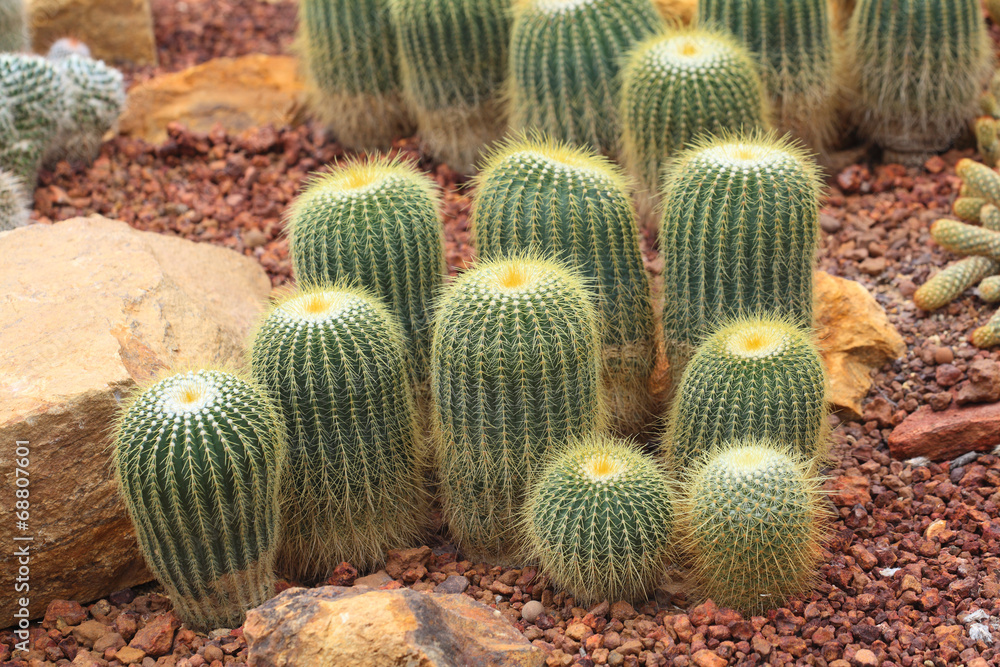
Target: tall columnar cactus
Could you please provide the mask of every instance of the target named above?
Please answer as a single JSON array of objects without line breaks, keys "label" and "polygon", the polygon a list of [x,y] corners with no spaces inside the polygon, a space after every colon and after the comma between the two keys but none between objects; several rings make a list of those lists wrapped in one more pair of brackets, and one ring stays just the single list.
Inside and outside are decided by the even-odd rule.
[{"label": "tall columnar cactus", "polygon": [[396,54],[397,48],[395,30],[389,18],[388,0],[304,0],[299,6],[299,30],[297,48],[302,57],[310,90],[309,100],[313,113],[331,128],[340,143],[351,149],[362,150],[390,149],[393,139],[412,133],[413,125],[403,101]]},{"label": "tall columnar cactus", "polygon": [[533,250],[554,254],[575,264],[597,292],[602,333],[604,380],[610,412],[622,433],[638,432],[654,410],[647,384],[655,359],[655,329],[649,282],[643,265],[635,218],[621,171],[608,160],[586,150],[535,137],[513,139],[501,147],[487,160],[480,174],[470,219],[477,253],[484,257],[497,257],[506,251]]},{"label": "tall columnar cactus", "polygon": [[415,118],[423,146],[433,156],[461,173],[472,173],[484,147],[500,138],[506,130],[506,119],[501,98],[503,81],[506,69],[510,27],[510,0],[388,0],[391,19],[396,28],[401,75],[405,97]]},{"label": "tall columnar cactus", "polygon": [[531,490],[522,517],[528,544],[527,551],[556,586],[564,588],[574,596],[578,603],[587,604],[601,600],[638,599],[647,595],[662,579],[670,549],[673,525],[673,508],[668,477],[659,465],[634,445],[598,434],[572,441],[545,464]]},{"label": "tall columnar cactus", "polygon": [[606,153],[617,153],[619,146],[620,125],[617,109],[621,60],[630,49],[661,27],[662,20],[650,0],[521,0],[515,6],[508,80],[509,109],[512,128],[540,130],[559,140],[590,147]]},{"label": "tall columnar cactus", "polygon": [[33,192],[44,153],[55,138],[60,119],[65,112],[66,98],[62,79],[53,64],[40,56],[0,53],[0,167],[16,175]]},{"label": "tall columnar cactus", "polygon": [[409,163],[382,157],[375,157],[368,161],[352,162],[328,175],[317,177],[292,205],[288,220],[291,240],[290,253],[296,277],[300,284],[315,285],[353,282],[371,290],[391,305],[406,331],[418,378],[426,378],[429,362],[431,303],[446,273],[443,250],[443,233],[438,214],[439,196],[433,182]]},{"label": "tall columnar cactus", "polygon": [[0,168],[0,231],[5,231],[26,225],[28,221],[30,204],[22,183],[16,176]]},{"label": "tall columnar cactus", "polygon": [[807,591],[814,579],[826,530],[824,502],[819,480],[810,476],[807,462],[800,460],[773,440],[732,440],[696,467],[684,481],[685,494],[679,503],[677,515],[678,531],[690,555],[692,579],[700,591],[718,603],[748,613],[756,613],[782,605],[789,596]]},{"label": "tall columnar cactus", "polygon": [[818,349],[807,330],[774,317],[736,319],[719,328],[700,345],[688,365],[673,400],[663,444],[664,455],[676,470],[686,470],[700,458],[725,442],[745,436],[770,437],[785,443],[807,459],[820,456],[826,451],[826,373]]},{"label": "tall columnar cactus", "polygon": [[596,314],[582,279],[560,263],[528,257],[517,256],[484,263],[460,276],[443,295],[436,312],[432,353],[433,429],[444,511],[459,547],[467,557],[499,562],[515,558],[521,546],[511,528],[526,498],[527,490],[548,453],[571,437],[586,435],[602,427],[599,342]]},{"label": "tall columnar cactus", "polygon": [[849,27],[844,71],[850,73],[855,101],[854,116],[860,132],[884,148],[888,160],[911,162],[930,152],[942,151],[948,147],[976,113],[977,99],[992,69],[992,49],[979,0],[859,0]]},{"label": "tall columnar cactus", "polygon": [[27,23],[26,18],[24,0],[0,0],[0,52],[16,52],[25,51],[29,49]]},{"label": "tall columnar cactus", "polygon": [[61,78],[62,89],[66,99],[65,113],[59,120],[58,132],[45,156],[45,163],[52,164],[61,159],[91,161],[98,156],[104,134],[114,126],[125,104],[125,90],[123,76],[118,70],[108,66],[102,61],[71,54],[54,60],[54,65]]},{"label": "tall columnar cactus", "polygon": [[283,412],[289,446],[288,474],[282,480],[280,501],[284,535],[278,556],[278,571],[298,581],[323,580],[343,560],[362,570],[376,567],[383,561],[385,550],[412,546],[420,536],[428,511],[428,498],[422,486],[426,457],[408,373],[404,333],[392,313],[370,293],[353,288],[314,288],[296,292],[276,304],[263,321],[253,339],[251,350],[253,374],[265,385]]},{"label": "tall columnar cactus", "polygon": [[823,151],[832,141],[835,129],[834,100],[836,92],[835,75],[838,67],[827,0],[700,0],[698,8],[699,23],[705,26],[714,25],[729,31],[757,57],[765,86],[771,97],[775,114],[774,123],[783,132],[790,132],[802,140],[814,151]]},{"label": "tall columnar cactus", "polygon": [[276,505],[278,484],[286,453],[279,418],[267,396],[254,383],[226,372],[203,370],[172,375],[141,391],[124,412],[117,426],[113,459],[116,477],[148,566],[166,590],[183,621],[199,629],[240,626],[246,611],[274,596],[273,566],[280,524]]},{"label": "tall columnar cactus", "polygon": [[724,130],[754,129],[767,126],[768,107],[756,64],[745,49],[724,33],[697,29],[679,29],[661,34],[644,41],[631,52],[622,72],[621,106],[623,154],[627,167],[638,183],[638,193],[645,209],[650,209],[659,187],[661,172],[667,159],[701,134],[716,134]]},{"label": "tall columnar cactus", "polygon": [[789,139],[753,133],[709,139],[679,155],[667,170],[665,190],[667,196],[660,232],[660,247],[665,257],[663,324],[665,340],[675,386],[693,349],[709,331],[731,317],[769,312],[807,326],[812,326],[813,270],[818,240],[818,197],[820,186],[816,165]]}]

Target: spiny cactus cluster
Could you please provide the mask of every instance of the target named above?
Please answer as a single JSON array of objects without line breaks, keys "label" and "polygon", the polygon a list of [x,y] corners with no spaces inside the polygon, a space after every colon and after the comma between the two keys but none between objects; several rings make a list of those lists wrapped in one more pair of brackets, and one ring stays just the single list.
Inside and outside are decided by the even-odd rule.
[{"label": "spiny cactus cluster", "polygon": [[24,0],[0,0],[0,52],[16,52],[25,51],[29,49],[28,32]]},{"label": "spiny cactus cluster", "polygon": [[638,182],[638,194],[643,212],[650,210],[659,187],[661,171],[667,160],[700,135],[767,127],[768,107],[756,65],[744,48],[724,33],[695,29],[679,29],[660,34],[641,43],[631,52],[622,72],[621,113],[624,163]]},{"label": "spiny cactus cluster", "polygon": [[394,138],[408,135],[414,127],[402,98],[402,88],[399,76],[395,28],[389,19],[388,0],[305,0],[300,3],[299,30],[297,49],[302,56],[310,89],[310,105],[316,115],[332,129],[339,142],[349,148],[361,150],[389,149]]},{"label": "spiny cactus cluster", "polygon": [[30,205],[22,183],[16,176],[0,168],[0,231],[7,231],[27,224]]},{"label": "spiny cactus cluster", "polygon": [[419,537],[428,512],[428,497],[421,484],[425,457],[410,381],[404,333],[390,311],[373,295],[362,290],[342,288],[313,288],[296,292],[274,305],[253,338],[251,354],[254,375],[268,390],[284,416],[288,445],[288,466],[281,485],[280,499],[284,538],[278,554],[278,570],[296,581],[324,580],[342,560],[366,570],[383,563],[385,550],[409,546]]},{"label": "spiny cactus cluster", "polygon": [[505,252],[528,250],[540,251],[574,263],[596,293],[601,322],[603,374],[610,414],[622,433],[635,433],[641,429],[653,411],[647,382],[655,359],[655,326],[649,283],[642,260],[635,218],[622,174],[610,161],[591,152],[538,137],[513,139],[497,149],[484,165],[480,173],[470,221],[478,254],[484,257],[499,257]]},{"label": "spiny cactus cluster", "polygon": [[452,535],[465,555],[501,563],[514,558],[522,547],[511,527],[546,456],[570,438],[587,435],[602,426],[599,336],[592,298],[579,275],[554,262],[525,255],[484,263],[458,277],[444,293],[437,307],[432,352],[433,426],[436,464],[440,477],[444,511]]},{"label": "spiny cactus cluster", "polygon": [[851,19],[847,40],[845,72],[850,74],[855,103],[854,116],[861,134],[882,146],[889,160],[921,163],[928,153],[946,150],[975,114],[976,101],[992,70],[992,49],[979,0],[859,0]]},{"label": "spiny cactus cluster", "polygon": [[522,0],[516,4],[511,39],[508,91],[511,124],[514,129],[537,129],[557,139],[612,154],[617,153],[620,124],[618,117],[619,71],[622,58],[635,45],[655,32],[663,23],[650,0]]},{"label": "spiny cactus cluster", "polygon": [[170,375],[140,392],[124,412],[117,428],[114,456],[114,471],[148,566],[166,589],[183,621],[198,629],[240,626],[246,611],[273,597],[275,588],[273,565],[281,525],[277,507],[279,475],[284,463],[285,447],[277,415],[265,394],[252,382],[226,372],[207,370]]},{"label": "spiny cactus cluster", "polygon": [[72,54],[53,60],[56,69],[61,77],[63,92],[67,99],[64,115],[60,118],[57,133],[45,156],[45,162],[51,165],[61,159],[91,161],[97,157],[104,134],[113,127],[125,105],[125,92],[123,76],[119,70],[107,66],[103,61]]}]

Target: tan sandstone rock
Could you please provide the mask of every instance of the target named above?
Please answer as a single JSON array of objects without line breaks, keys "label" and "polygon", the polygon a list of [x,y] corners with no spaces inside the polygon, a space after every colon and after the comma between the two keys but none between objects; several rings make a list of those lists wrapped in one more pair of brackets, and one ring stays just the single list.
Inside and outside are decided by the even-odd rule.
[{"label": "tan sandstone rock", "polygon": [[157,59],[152,18],[149,0],[28,0],[27,5],[31,23],[33,50],[45,54],[53,42],[64,37],[73,37],[86,43],[94,57],[113,64],[126,62],[142,65],[156,65]]},{"label": "tan sandstone rock", "polygon": [[279,127],[292,124],[304,100],[304,85],[297,71],[297,61],[292,57],[255,54],[236,58],[220,58],[177,72],[162,75],[134,86],[129,92],[125,111],[119,121],[119,132],[124,135],[143,138],[152,143],[160,143],[167,138],[166,128],[169,123],[178,122],[197,132],[207,133],[217,122],[232,133],[269,124]]},{"label": "tan sandstone rock", "polygon": [[[134,230],[124,223],[94,216],[50,225],[33,225],[0,234],[0,420],[0,526],[14,527],[14,441],[29,441],[30,518],[23,534],[35,537],[30,544],[30,612],[40,616],[52,599],[62,598],[86,602],[127,586],[150,580],[123,505],[119,501],[110,471],[109,432],[123,395],[162,368],[195,363],[232,364],[242,360],[244,339],[270,291],[270,282],[258,263],[225,248]],[[0,591],[13,592],[15,571],[11,548],[0,552]],[[0,618],[12,619],[14,598],[6,593],[0,597]]]},{"label": "tan sandstone rock", "polygon": [[408,589],[380,590],[334,587],[313,589],[293,588],[248,613],[244,629],[249,649],[248,663],[252,667],[290,667],[296,665],[363,665],[367,667],[396,667],[400,665],[419,665],[423,667],[453,667],[478,665],[494,667],[539,667],[546,662],[541,650],[531,644],[496,611],[466,596],[422,593]]},{"label": "tan sandstone rock", "polygon": [[680,19],[685,24],[691,24],[697,13],[697,0],[654,0],[654,3],[660,13],[665,19],[670,20]]},{"label": "tan sandstone rock", "polygon": [[884,310],[864,287],[858,283],[817,271],[815,275],[815,314],[817,322],[817,336],[830,381],[829,401],[833,407],[843,410],[853,417],[861,416],[861,403],[872,385],[871,371],[905,354],[905,343],[889,320]]}]

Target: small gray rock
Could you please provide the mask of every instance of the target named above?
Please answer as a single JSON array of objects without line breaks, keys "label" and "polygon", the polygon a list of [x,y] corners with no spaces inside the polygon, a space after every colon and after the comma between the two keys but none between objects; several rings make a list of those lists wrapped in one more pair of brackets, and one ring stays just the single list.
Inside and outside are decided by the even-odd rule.
[{"label": "small gray rock", "polygon": [[532,600],[523,605],[521,612],[522,619],[529,623],[534,623],[543,611],[543,606],[540,601]]},{"label": "small gray rock", "polygon": [[459,575],[450,575],[447,579],[436,586],[435,592],[454,594],[459,594],[465,591],[469,585],[469,581],[465,576]]}]

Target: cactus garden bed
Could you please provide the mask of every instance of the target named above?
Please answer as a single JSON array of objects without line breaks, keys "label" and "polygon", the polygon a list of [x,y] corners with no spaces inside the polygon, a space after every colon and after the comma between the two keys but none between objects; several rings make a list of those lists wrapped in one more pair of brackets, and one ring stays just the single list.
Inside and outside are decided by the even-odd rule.
[{"label": "cactus garden bed", "polygon": [[[954,167],[961,157],[979,157],[969,147],[931,158],[923,166],[853,164],[830,176],[821,215],[820,270],[862,283],[883,307],[907,345],[905,356],[877,371],[861,418],[832,414],[832,447],[825,485],[836,513],[812,591],[760,616],[746,616],[693,597],[678,577],[662,585],[647,603],[634,606],[621,602],[582,606],[533,568],[513,569],[466,560],[438,529],[423,547],[391,553],[384,572],[366,576],[345,563],[327,583],[467,594],[495,608],[546,653],[548,665],[720,665],[801,664],[873,667],[888,665],[983,667],[1000,662],[992,635],[1000,630],[1000,456],[985,453],[901,458],[890,450],[890,434],[904,421],[929,428],[958,404],[997,403],[989,388],[1000,383],[1000,350],[978,350],[968,338],[995,310],[970,292],[931,315],[911,302],[917,287],[955,258],[931,242],[930,223],[949,214],[960,185]],[[65,163],[42,173],[31,218],[44,225],[95,212],[139,228],[225,246],[258,260],[278,288],[293,279],[283,217],[309,174],[350,154],[315,123],[290,128],[255,127],[236,134],[220,129],[202,135],[175,124],[162,145],[119,136],[105,143],[92,167],[74,169]],[[201,667],[245,664],[248,650],[241,629],[222,628],[200,633],[180,627],[160,586],[153,584],[113,593],[101,600],[55,601],[34,633],[34,651],[13,660],[14,635],[0,630],[0,665],[49,665]],[[133,83],[218,56],[286,52],[294,31],[295,3],[251,0],[153,0],[161,65],[124,72]],[[419,154],[414,139],[399,139],[392,150],[427,171],[443,190],[445,261],[452,277],[471,263],[469,179]],[[641,233],[643,260],[657,294],[664,270],[652,231]]]}]

